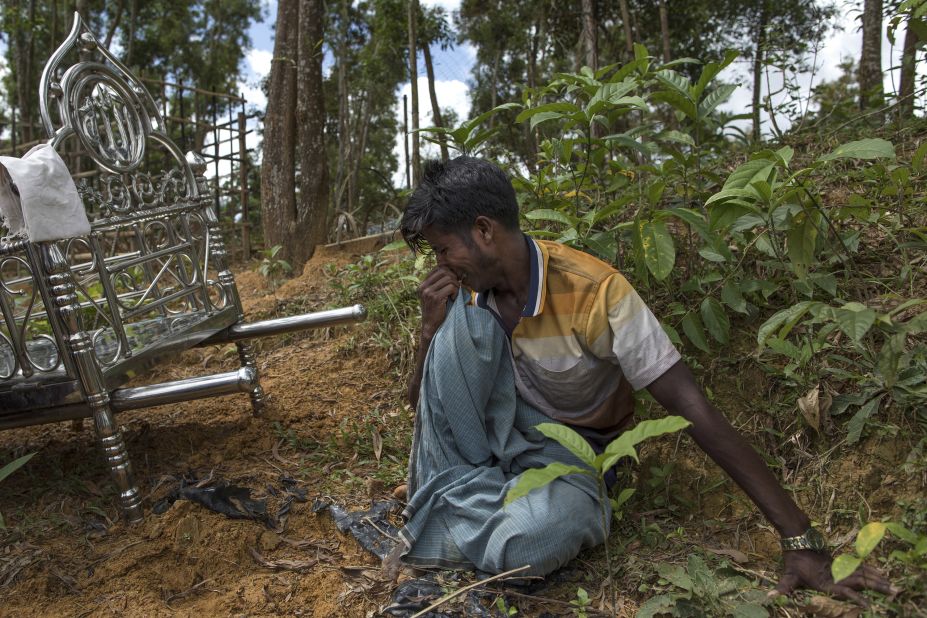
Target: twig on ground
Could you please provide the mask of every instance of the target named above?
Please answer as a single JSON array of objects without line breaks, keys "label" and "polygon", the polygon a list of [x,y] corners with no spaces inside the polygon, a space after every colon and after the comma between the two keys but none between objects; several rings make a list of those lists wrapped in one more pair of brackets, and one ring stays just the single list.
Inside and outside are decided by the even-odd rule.
[{"label": "twig on ground", "polygon": [[293,466],[298,465],[282,457],[279,452],[279,448],[285,440],[282,437],[272,448],[272,454],[274,458],[281,463],[288,466]]},{"label": "twig on ground", "polygon": [[170,603],[175,600],[188,596],[201,587],[210,582],[215,581],[211,577],[210,579],[206,579],[196,584],[187,590],[172,595],[165,600],[165,602],[170,608]]},{"label": "twig on ground", "polygon": [[365,517],[361,520],[369,524],[386,537],[394,541],[398,542],[400,540],[397,537],[388,533],[380,527],[369,517]]},{"label": "twig on ground", "polygon": [[439,607],[445,603],[470,590],[507,577],[525,570],[529,569],[531,565],[524,565],[524,566],[501,573],[486,579],[474,583],[457,590],[443,597],[428,607],[412,616],[411,618],[419,618],[425,615],[429,612]]},{"label": "twig on ground", "polygon": [[123,546],[104,556],[103,556],[92,562],[91,562],[89,566],[95,566],[120,554],[129,548],[142,543],[146,541],[143,540],[139,540],[137,541],[131,542]]}]

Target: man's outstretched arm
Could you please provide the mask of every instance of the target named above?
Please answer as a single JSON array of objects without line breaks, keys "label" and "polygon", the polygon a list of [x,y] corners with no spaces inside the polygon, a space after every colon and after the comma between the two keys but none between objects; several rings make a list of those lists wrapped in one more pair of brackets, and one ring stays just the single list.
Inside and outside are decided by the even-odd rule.
[{"label": "man's outstretched arm", "polygon": [[[684,417],[692,423],[688,431],[696,442],[746,493],[783,537],[800,536],[810,527],[810,519],[795,503],[766,465],[759,455],[707,399],[684,362],[680,361],[646,388],[669,413]],[[857,590],[872,589],[888,594],[893,590],[887,580],[871,567],[863,566],[852,575],[838,584],[834,583],[830,572],[831,556],[810,550],[783,551],[784,571],[776,590],[786,595],[800,587],[809,587],[864,603],[866,602]]]}]

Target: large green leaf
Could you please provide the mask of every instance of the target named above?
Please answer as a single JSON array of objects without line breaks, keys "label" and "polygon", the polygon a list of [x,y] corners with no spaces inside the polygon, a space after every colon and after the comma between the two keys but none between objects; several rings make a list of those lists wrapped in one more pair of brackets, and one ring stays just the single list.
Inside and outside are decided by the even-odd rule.
[{"label": "large green leaf", "polygon": [[581,110],[576,104],[566,102],[554,102],[527,109],[519,113],[515,120],[520,123],[538,114],[548,112],[573,113]]},{"label": "large green leaf", "polygon": [[529,124],[531,129],[533,129],[538,125],[551,120],[559,120],[563,118],[569,118],[569,115],[559,112],[548,111],[546,112],[541,112],[531,116]]},{"label": "large green leaf", "polygon": [[[816,301],[802,301],[794,305],[779,311],[769,318],[760,326],[757,337],[757,342],[761,347],[767,338],[771,336],[775,331],[781,327],[789,331],[788,325],[793,324],[812,308],[823,303]],[[780,333],[780,338],[784,338],[787,332]]]},{"label": "large green leaf", "polygon": [[695,99],[699,99],[704,91],[711,82],[720,72],[734,61],[739,54],[736,50],[729,49],[725,51],[725,57],[719,63],[711,62],[706,64],[696,84],[692,90],[692,94]]},{"label": "large green leaf", "polygon": [[553,462],[542,468],[535,468],[527,470],[520,475],[515,485],[510,488],[505,497],[504,504],[506,506],[515,500],[526,495],[535,489],[541,488],[560,477],[571,474],[590,474],[590,472],[577,466],[573,466],[558,462]]},{"label": "large green leaf", "polygon": [[908,543],[913,544],[917,543],[918,539],[918,535],[897,522],[885,522],[885,526],[887,530],[900,539]]},{"label": "large green leaf", "polygon": [[585,438],[572,429],[564,425],[557,423],[540,423],[535,427],[538,431],[547,437],[553,439],[566,448],[585,464],[594,467],[595,453]]},{"label": "large green leaf", "polygon": [[842,144],[830,153],[819,157],[817,161],[822,162],[840,159],[866,159],[895,158],[895,153],[893,144],[886,140],[879,138],[870,138],[861,140],[855,141]]},{"label": "large green leaf", "polygon": [[637,84],[636,80],[629,79],[624,81],[616,83],[606,83],[602,84],[590,100],[586,107],[586,113],[589,115],[596,113],[606,104],[617,105],[621,104],[621,99],[636,88]]},{"label": "large green leaf", "polygon": [[705,352],[710,352],[710,348],[704,332],[704,328],[697,314],[690,312],[684,316],[681,323],[683,331],[689,340],[699,349]]},{"label": "large green leaf", "polygon": [[772,173],[775,167],[775,163],[767,159],[757,158],[746,162],[733,171],[728,177],[723,186],[723,189],[730,189],[737,188],[742,189],[751,187],[753,182],[760,180],[769,181]]},{"label": "large green leaf", "polygon": [[551,209],[538,209],[526,212],[524,216],[528,219],[534,221],[538,220],[559,222],[571,227],[575,227],[579,223],[579,219],[570,216],[563,212]]},{"label": "large green leaf", "polygon": [[734,84],[725,84],[720,86],[711,92],[699,103],[698,108],[699,116],[703,118],[709,115],[722,103],[728,99],[738,86]]},{"label": "large green leaf", "polygon": [[650,98],[654,101],[667,103],[677,111],[681,112],[691,119],[695,121],[697,112],[695,104],[685,95],[675,90],[666,90],[653,93]]},{"label": "large green leaf", "polygon": [[712,297],[706,297],[700,307],[702,319],[708,331],[715,340],[722,344],[726,344],[729,342],[730,328],[730,323],[725,311],[720,302]]},{"label": "large green leaf", "polygon": [[850,576],[858,568],[862,561],[861,558],[851,555],[845,554],[837,557],[833,562],[831,566],[832,575],[835,583],[840,581]]},{"label": "large green leaf", "polygon": [[642,421],[630,430],[624,432],[608,445],[600,457],[602,471],[607,470],[619,460],[624,457],[632,457],[637,462],[638,458],[634,446],[646,440],[658,436],[679,431],[689,426],[690,422],[679,416],[672,415],[659,419]]},{"label": "large green leaf", "polygon": [[657,72],[655,76],[658,81],[684,96],[691,99],[689,92],[690,83],[688,78],[673,70],[669,69],[665,69]]},{"label": "large green leaf", "polygon": [[717,237],[710,233],[707,223],[703,214],[692,209],[679,207],[660,211],[660,214],[677,217],[692,227],[703,239],[708,240]]},{"label": "large green leaf", "polygon": [[618,243],[615,234],[609,232],[603,231],[587,236],[583,241],[587,248],[608,262],[614,262],[616,258],[618,250]]},{"label": "large green leaf", "polygon": [[866,422],[878,409],[882,399],[882,394],[871,399],[860,408],[847,423],[847,443],[852,445],[857,443],[861,437]]},{"label": "large green leaf", "polygon": [[743,314],[747,314],[747,302],[744,298],[739,286],[730,280],[724,283],[721,293],[721,297],[722,301],[735,311]]},{"label": "large green leaf", "polygon": [[803,275],[814,261],[815,250],[818,233],[818,224],[819,214],[815,211],[802,211],[795,216],[791,227],[788,232],[788,254],[796,274]]},{"label": "large green leaf", "polygon": [[887,529],[885,524],[880,522],[870,522],[861,529],[857,535],[855,543],[856,553],[860,558],[865,558],[872,552],[884,536]]},{"label": "large green leaf", "polygon": [[16,459],[0,468],[0,482],[27,463],[36,453],[31,453]]},{"label": "large green leaf", "polygon": [[875,311],[860,303],[856,302],[850,302],[835,310],[834,314],[835,320],[841,331],[858,344],[872,326],[877,316]]},{"label": "large green leaf", "polygon": [[673,240],[664,222],[657,220],[639,220],[636,229],[646,266],[657,280],[663,280],[670,274],[675,262],[675,249]]}]

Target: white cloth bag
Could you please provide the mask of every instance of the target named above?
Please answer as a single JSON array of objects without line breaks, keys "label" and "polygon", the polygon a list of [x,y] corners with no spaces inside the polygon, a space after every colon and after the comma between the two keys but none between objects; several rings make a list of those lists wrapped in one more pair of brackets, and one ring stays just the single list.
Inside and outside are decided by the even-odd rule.
[{"label": "white cloth bag", "polygon": [[41,144],[31,149],[21,158],[0,156],[0,215],[12,236],[24,236],[34,242],[64,239],[90,234],[90,224],[80,196],[66,165],[54,148],[47,144]]}]

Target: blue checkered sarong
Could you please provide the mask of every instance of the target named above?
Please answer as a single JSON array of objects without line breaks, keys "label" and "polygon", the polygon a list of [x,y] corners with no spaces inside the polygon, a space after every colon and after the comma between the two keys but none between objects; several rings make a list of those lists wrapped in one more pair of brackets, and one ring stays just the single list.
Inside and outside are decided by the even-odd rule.
[{"label": "blue checkered sarong", "polygon": [[567,475],[502,508],[506,492],[522,471],[556,461],[581,465],[566,448],[540,434],[533,426],[543,422],[554,422],[517,397],[509,344],[500,325],[487,310],[468,305],[462,290],[432,343],[426,359],[416,419],[409,473],[409,502],[404,515],[409,519],[399,535],[405,546],[404,561],[412,565],[451,568],[474,568],[494,574],[530,564],[531,568],[524,574],[544,575],[564,565],[583,548],[604,542],[603,517],[594,479],[583,475]]}]

